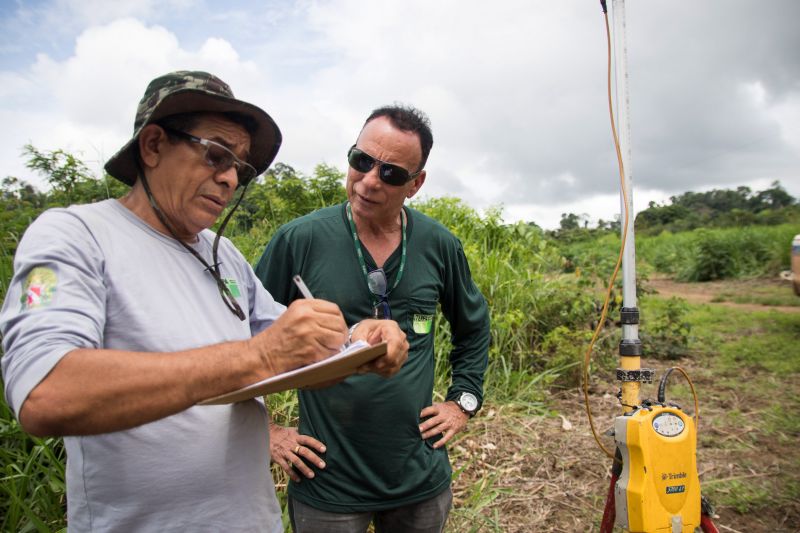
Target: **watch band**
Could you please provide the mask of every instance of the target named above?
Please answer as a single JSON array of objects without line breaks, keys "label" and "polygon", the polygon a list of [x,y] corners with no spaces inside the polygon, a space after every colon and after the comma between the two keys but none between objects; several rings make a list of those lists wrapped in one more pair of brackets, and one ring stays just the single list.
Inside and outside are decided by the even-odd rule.
[{"label": "watch band", "polygon": [[360,321],[355,323],[348,329],[347,345],[350,345],[352,341],[352,337],[355,330],[360,324]]}]

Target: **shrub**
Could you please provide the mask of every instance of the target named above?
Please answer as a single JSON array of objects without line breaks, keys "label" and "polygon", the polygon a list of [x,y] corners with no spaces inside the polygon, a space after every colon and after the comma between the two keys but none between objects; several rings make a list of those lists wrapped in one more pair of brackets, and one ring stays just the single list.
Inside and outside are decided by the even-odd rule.
[{"label": "shrub", "polygon": [[784,224],[777,226],[751,226],[739,228],[703,229],[673,234],[666,231],[655,237],[637,236],[637,248],[638,262],[652,265],[657,271],[675,275],[677,279],[684,281],[707,281],[732,278],[746,278],[777,275],[780,271],[790,268],[790,245],[793,235],[800,232],[798,224]]},{"label": "shrub", "polygon": [[652,315],[642,317],[642,327],[640,331],[640,338],[642,342],[644,355],[649,358],[664,360],[675,360],[688,355],[691,330],[691,324],[687,319],[689,308],[684,299],[673,297],[660,304],[657,300],[653,300],[648,303],[648,307],[654,311]]}]

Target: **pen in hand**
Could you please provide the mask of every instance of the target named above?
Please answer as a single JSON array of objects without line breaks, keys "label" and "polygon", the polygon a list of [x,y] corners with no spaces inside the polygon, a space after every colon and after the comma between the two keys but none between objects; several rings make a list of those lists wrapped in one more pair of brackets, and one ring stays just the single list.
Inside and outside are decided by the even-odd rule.
[{"label": "pen in hand", "polygon": [[[304,298],[309,299],[314,299],[310,291],[304,282],[299,274],[293,275],[293,280],[297,286],[301,293]],[[343,350],[349,346],[350,342],[346,342],[341,348]]]},{"label": "pen in hand", "polygon": [[312,295],[302,279],[299,274],[293,276],[293,280],[297,286],[301,293],[304,298],[309,299],[313,299]]}]

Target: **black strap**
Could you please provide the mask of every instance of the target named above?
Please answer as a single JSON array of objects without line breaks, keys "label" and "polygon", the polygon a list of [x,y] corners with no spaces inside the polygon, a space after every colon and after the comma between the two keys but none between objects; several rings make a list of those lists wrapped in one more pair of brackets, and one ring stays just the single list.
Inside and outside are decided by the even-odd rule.
[{"label": "black strap", "polygon": [[211,273],[222,296],[224,302],[231,312],[243,322],[246,318],[245,314],[221,277],[218,258],[218,247],[220,239],[228,222],[243,198],[249,183],[244,186],[234,206],[228,213],[220,226],[213,243],[212,250],[212,264],[210,264],[192,247],[179,238],[156,202],[140,164],[137,159],[140,177],[150,204],[159,220],[167,229],[175,240],[205,266],[205,270]]}]

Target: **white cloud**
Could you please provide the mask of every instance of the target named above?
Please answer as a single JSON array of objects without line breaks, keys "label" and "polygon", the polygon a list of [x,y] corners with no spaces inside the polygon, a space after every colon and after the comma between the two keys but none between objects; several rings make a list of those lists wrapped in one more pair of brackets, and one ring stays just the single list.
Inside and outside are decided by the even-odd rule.
[{"label": "white cloud", "polygon": [[[456,195],[478,209],[503,203],[510,217],[559,221],[561,212],[587,213],[592,218],[611,219],[618,211],[616,160],[609,132],[605,86],[605,34],[599,6],[578,2],[508,1],[491,4],[475,0],[387,1],[326,0],[257,6],[235,0],[224,10],[204,0],[139,1],[59,0],[17,10],[16,16],[1,24],[0,46],[20,61],[19,31],[28,31],[29,60],[20,67],[5,59],[0,72],[0,119],[15,126],[0,133],[3,174],[29,175],[18,152],[28,140],[39,148],[79,150],[96,161],[112,154],[130,135],[136,105],[149,79],[173,69],[211,70],[230,84],[239,97],[262,106],[276,119],[285,136],[279,159],[309,173],[319,161],[345,168],[344,155],[371,109],[395,101],[416,105],[430,115],[435,138],[424,195]],[[715,0],[699,5],[683,0],[669,5],[628,3],[628,40],[633,169],[637,199],[651,193],[659,199],[690,190],[782,180],[791,194],[800,196],[800,82],[800,37],[792,22],[800,15],[800,4],[787,0],[757,5],[741,0]],[[757,23],[768,29],[755,41],[739,28]],[[718,14],[724,9],[729,23],[718,24]]]},{"label": "white cloud", "polygon": [[77,37],[74,53],[63,62],[40,53],[33,65],[24,73],[3,73],[0,79],[8,82],[3,89],[9,98],[22,103],[21,108],[4,107],[0,113],[6,124],[16,124],[15,128],[5,128],[0,134],[0,158],[11,163],[5,166],[5,174],[25,176],[29,174],[19,156],[22,145],[30,141],[39,149],[51,150],[60,148],[78,152],[100,172],[102,160],[109,157],[126,142],[132,131],[136,108],[148,81],[163,73],[180,69],[199,69],[213,71],[231,83],[238,81],[240,86],[249,86],[261,76],[254,62],[241,60],[231,45],[222,39],[210,38],[196,51],[183,50],[174,34],[160,26],[146,26],[135,19],[125,18],[104,25],[89,28]]}]

